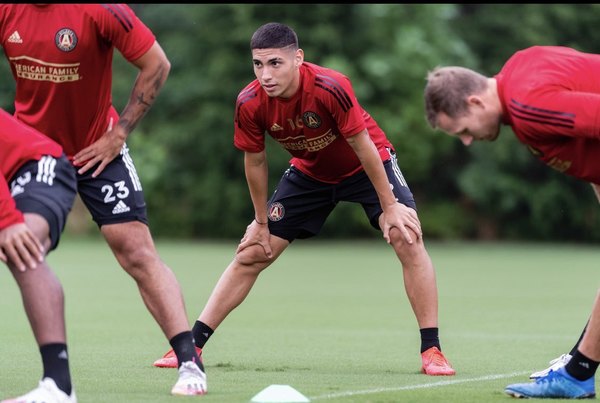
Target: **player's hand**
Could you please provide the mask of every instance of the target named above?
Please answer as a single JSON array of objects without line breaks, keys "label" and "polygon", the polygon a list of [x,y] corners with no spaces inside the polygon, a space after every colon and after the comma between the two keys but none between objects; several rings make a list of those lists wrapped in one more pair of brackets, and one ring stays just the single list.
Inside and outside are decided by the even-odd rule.
[{"label": "player's hand", "polygon": [[73,159],[73,164],[77,167],[83,165],[78,171],[79,174],[83,174],[99,163],[97,169],[93,172],[92,177],[98,176],[110,162],[114,160],[120,153],[127,137],[127,134],[121,126],[117,124],[113,129],[111,120],[107,131],[95,142],[77,153]]},{"label": "player's hand", "polygon": [[422,238],[422,230],[418,216],[415,210],[400,203],[396,203],[394,206],[390,206],[382,213],[381,226],[384,238],[388,244],[392,242],[391,241],[389,234],[391,228],[395,227],[399,229],[403,235],[407,243],[412,244],[413,240],[411,234],[406,228],[410,228],[417,236],[417,239]]},{"label": "player's hand", "polygon": [[246,231],[235,253],[239,253],[248,247],[252,245],[260,245],[263,249],[267,258],[271,259],[272,255],[272,251],[270,243],[270,234],[269,229],[267,224],[260,224],[253,220],[247,227]]},{"label": "player's hand", "polygon": [[40,241],[24,223],[18,223],[10,226],[0,231],[0,260],[6,263],[10,262],[16,266],[19,271],[26,271],[27,268],[31,269],[35,269],[38,263],[42,262],[44,258],[44,248]]}]

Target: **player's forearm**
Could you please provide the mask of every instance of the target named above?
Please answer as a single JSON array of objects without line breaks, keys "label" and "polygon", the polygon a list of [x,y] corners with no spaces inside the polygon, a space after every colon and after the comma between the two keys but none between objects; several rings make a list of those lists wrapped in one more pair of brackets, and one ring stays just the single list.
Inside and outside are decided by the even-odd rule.
[{"label": "player's forearm", "polygon": [[365,130],[364,133],[361,133],[348,139],[349,143],[357,155],[367,175],[371,181],[375,189],[381,204],[383,210],[396,204],[396,199],[390,188],[390,184],[377,149]]},{"label": "player's forearm", "polygon": [[246,153],[244,161],[245,169],[245,173],[252,202],[255,212],[255,218],[258,222],[263,224],[267,222],[267,209],[268,187],[268,166],[265,153]]},{"label": "player's forearm", "polygon": [[167,79],[170,69],[170,64],[162,50],[152,50],[148,52],[156,55],[142,56],[143,63],[138,64],[140,71],[135,82],[128,102],[120,115],[118,125],[122,127],[127,134],[131,133],[154,103],[159,93]]}]

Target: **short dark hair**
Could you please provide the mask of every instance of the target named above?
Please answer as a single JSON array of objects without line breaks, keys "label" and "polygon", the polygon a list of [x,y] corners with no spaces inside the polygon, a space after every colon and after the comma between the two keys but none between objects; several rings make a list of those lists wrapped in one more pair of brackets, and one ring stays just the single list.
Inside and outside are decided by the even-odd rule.
[{"label": "short dark hair", "polygon": [[293,47],[295,51],[299,47],[297,35],[293,29],[286,25],[275,22],[270,22],[259,27],[252,36],[250,44],[251,50],[256,49],[263,49],[278,48]]}]

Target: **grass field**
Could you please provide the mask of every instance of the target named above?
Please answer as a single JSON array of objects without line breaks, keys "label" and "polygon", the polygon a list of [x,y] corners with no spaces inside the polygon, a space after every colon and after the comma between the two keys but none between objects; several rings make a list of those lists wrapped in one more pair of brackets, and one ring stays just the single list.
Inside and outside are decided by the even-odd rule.
[{"label": "grass field", "polygon": [[[420,374],[419,331],[404,291],[401,270],[393,252],[383,241],[357,242],[297,241],[271,268],[264,272],[245,303],[231,314],[208,343],[203,355],[208,377],[209,394],[196,398],[176,398],[168,394],[178,375],[175,369],[156,369],[150,364],[170,347],[143,305],[133,281],[119,268],[107,247],[99,240],[63,239],[60,248],[48,258],[65,286],[71,370],[80,403],[161,402],[196,399],[208,402],[246,402],[270,384],[290,385],[315,402],[506,402],[512,399],[502,392],[508,383],[527,382],[529,372],[546,367],[549,360],[571,349],[586,321],[598,288],[600,252],[596,246],[453,243],[427,243],[436,268],[440,302],[440,332],[442,348],[458,373],[453,377],[430,377]],[[35,386],[41,375],[41,361],[25,317],[16,285],[7,270],[0,270],[0,398],[21,394]],[[184,291],[190,324],[197,318],[215,283],[233,255],[234,243],[176,242],[157,241],[160,256],[174,269]]]}]

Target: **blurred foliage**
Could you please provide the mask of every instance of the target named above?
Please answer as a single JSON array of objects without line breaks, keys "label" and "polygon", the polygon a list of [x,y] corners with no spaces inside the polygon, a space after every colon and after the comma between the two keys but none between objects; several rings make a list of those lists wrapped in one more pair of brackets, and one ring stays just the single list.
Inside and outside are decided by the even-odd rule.
[{"label": "blurred foliage", "polygon": [[[422,93],[427,72],[438,65],[462,65],[492,76],[515,51],[533,45],[563,45],[600,54],[600,33],[595,24],[600,14],[600,5],[592,4],[240,4],[132,4],[132,8],[153,31],[172,63],[171,75],[156,102],[128,142],[144,186],[154,235],[207,238],[239,238],[253,214],[243,170],[243,153],[233,147],[233,115],[237,93],[254,78],[248,41],[255,29],[266,22],[277,21],[288,24],[296,30],[307,61],[337,69],[351,78],[361,105],[376,119],[397,149],[400,166],[414,194],[426,237],[444,239],[466,238],[600,241],[598,206],[589,185],[553,171],[536,160],[513,136],[510,128],[505,128],[497,143],[466,146],[429,128],[425,120]],[[375,237],[360,206],[342,204],[335,210],[323,230],[323,237]],[[113,98],[119,111],[127,101],[137,71],[116,52],[114,63]],[[289,155],[273,141],[267,141],[271,190],[288,164]],[[0,80],[0,97],[3,107],[11,111],[14,87],[11,79]],[[0,66],[4,77],[10,76],[6,62]]]}]

